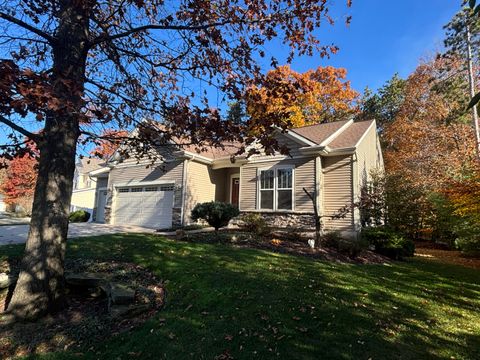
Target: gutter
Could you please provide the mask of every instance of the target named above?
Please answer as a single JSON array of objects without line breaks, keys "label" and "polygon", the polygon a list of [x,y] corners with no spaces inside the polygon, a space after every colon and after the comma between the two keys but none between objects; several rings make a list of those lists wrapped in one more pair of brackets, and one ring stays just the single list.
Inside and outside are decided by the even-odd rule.
[{"label": "gutter", "polygon": [[355,152],[356,151],[356,147],[352,147],[344,148],[333,149],[328,146],[318,145],[315,146],[307,147],[300,148],[299,151],[303,154],[315,155],[330,156],[342,155],[347,154],[351,154]]}]

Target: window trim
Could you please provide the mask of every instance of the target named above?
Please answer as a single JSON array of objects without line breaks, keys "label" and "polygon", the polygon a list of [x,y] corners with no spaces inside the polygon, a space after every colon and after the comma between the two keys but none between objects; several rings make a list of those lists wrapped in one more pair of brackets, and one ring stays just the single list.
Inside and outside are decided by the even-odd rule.
[{"label": "window trim", "polygon": [[[268,167],[261,167],[257,168],[257,176],[256,180],[257,184],[256,199],[256,210],[266,212],[295,212],[295,165],[276,165]],[[285,188],[279,189],[278,186],[278,174],[277,169],[292,169],[292,186],[291,190],[292,194],[292,209],[278,209],[278,190],[289,190]],[[261,171],[274,170],[273,205],[273,209],[269,209],[261,208],[261,201],[260,197],[261,189]]]}]

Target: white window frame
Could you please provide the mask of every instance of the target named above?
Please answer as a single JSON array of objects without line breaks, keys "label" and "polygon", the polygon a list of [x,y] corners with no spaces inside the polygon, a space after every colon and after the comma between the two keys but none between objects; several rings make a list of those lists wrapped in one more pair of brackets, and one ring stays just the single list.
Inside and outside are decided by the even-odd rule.
[{"label": "white window frame", "polygon": [[[257,168],[257,195],[256,208],[258,211],[269,212],[293,212],[295,209],[295,165],[274,165],[276,166]],[[278,190],[290,190],[285,188],[279,189],[278,186],[278,174],[277,169],[292,169],[292,186],[291,190],[292,194],[292,209],[278,209]],[[273,209],[267,209],[261,208],[261,201],[260,196],[261,188],[261,171],[274,170],[273,205]]]}]

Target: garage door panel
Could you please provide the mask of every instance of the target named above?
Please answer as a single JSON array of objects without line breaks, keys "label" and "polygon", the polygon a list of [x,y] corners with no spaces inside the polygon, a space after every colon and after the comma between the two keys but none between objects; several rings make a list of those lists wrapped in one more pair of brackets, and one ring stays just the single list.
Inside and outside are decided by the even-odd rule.
[{"label": "garage door panel", "polygon": [[[141,188],[137,187],[127,188],[121,188],[117,193],[114,220],[116,224],[128,224],[154,228],[162,228],[171,227],[173,202],[174,194],[172,186],[164,187],[150,187]],[[167,191],[159,190],[163,188]]]}]

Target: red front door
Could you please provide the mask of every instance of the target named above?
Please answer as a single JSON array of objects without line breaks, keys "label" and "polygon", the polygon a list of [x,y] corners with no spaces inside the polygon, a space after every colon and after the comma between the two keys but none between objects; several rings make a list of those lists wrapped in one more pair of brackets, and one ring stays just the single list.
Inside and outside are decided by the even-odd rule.
[{"label": "red front door", "polygon": [[236,206],[238,207],[239,205],[239,185],[240,181],[239,178],[232,178],[231,189],[231,203]]}]

